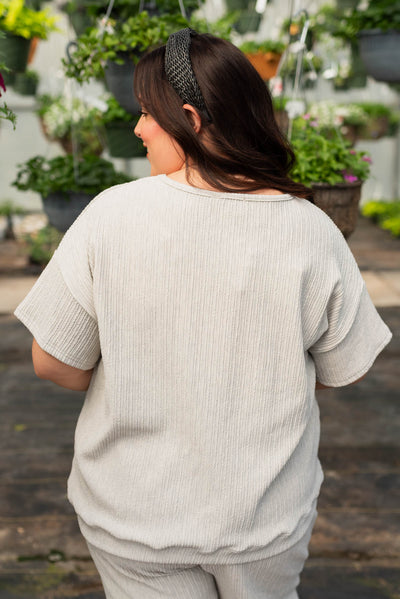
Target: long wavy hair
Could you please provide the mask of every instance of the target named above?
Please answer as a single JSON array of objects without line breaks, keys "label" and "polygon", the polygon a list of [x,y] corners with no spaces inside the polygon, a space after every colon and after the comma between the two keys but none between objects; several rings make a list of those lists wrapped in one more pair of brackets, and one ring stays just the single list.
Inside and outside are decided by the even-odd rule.
[{"label": "long wavy hair", "polygon": [[205,136],[195,133],[189,112],[182,110],[183,101],[168,82],[164,68],[165,46],[161,46],[145,55],[136,66],[134,80],[134,90],[142,105],[166,132],[174,138],[184,152],[188,179],[190,183],[189,164],[195,166],[204,181],[216,189],[227,192],[252,192],[266,188],[274,189],[296,196],[312,200],[312,191],[305,186],[292,180],[289,173],[296,159],[289,143],[282,134],[275,120],[270,93],[265,83],[241,51],[229,42],[208,34],[198,34],[191,38],[190,55],[192,67],[203,96],[209,117],[198,110]]}]

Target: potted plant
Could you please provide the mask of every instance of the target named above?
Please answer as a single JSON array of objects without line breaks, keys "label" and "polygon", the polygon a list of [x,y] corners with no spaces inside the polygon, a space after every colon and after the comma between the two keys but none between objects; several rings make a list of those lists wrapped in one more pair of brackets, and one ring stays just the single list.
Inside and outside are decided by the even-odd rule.
[{"label": "potted plant", "polygon": [[132,179],[120,172],[116,172],[112,163],[96,156],[86,155],[77,159],[70,155],[64,155],[48,160],[42,156],[33,157],[23,164],[18,165],[19,169],[15,180],[12,184],[20,190],[29,190],[39,193],[42,197],[44,211],[48,217],[50,225],[62,232],[66,231],[84,208],[99,192],[114,185],[126,182]]},{"label": "potted plant", "polygon": [[368,121],[368,114],[363,110],[362,106],[354,103],[343,104],[330,101],[315,102],[309,106],[308,113],[313,121],[317,121],[319,126],[327,129],[337,128],[343,136],[353,145],[360,136],[361,129]]},{"label": "potted plant", "polygon": [[[121,20],[110,19],[104,29],[97,27],[89,29],[73,43],[74,50],[69,52],[69,59],[63,61],[66,75],[75,79],[80,83],[85,82],[93,78],[101,80],[105,79],[108,89],[115,97],[120,105],[129,113],[137,115],[140,107],[133,94],[133,77],[135,65],[143,53],[156,46],[166,42],[170,34],[188,26],[189,22],[180,13],[164,14],[157,16],[150,16],[145,10],[135,15]],[[231,20],[225,17],[210,25],[203,20],[197,19],[192,19],[189,24],[196,30],[213,32],[228,39],[231,27]]]},{"label": "potted plant", "polygon": [[0,39],[0,55],[12,72],[21,72],[25,71],[29,55],[31,40],[36,38],[43,39],[47,39],[49,32],[57,30],[55,23],[57,18],[51,15],[48,9],[37,11],[27,7],[19,0],[0,0],[0,30],[4,32],[5,36]]},{"label": "potted plant", "polygon": [[71,53],[69,61],[64,61],[66,75],[75,79],[81,83],[92,78],[105,79],[109,90],[116,98],[120,105],[131,114],[137,114],[139,110],[139,105],[133,94],[133,76],[135,65],[143,53],[150,48],[166,41],[171,33],[188,26],[188,22],[179,14],[151,17],[144,11],[123,21],[110,20],[103,32],[97,28],[88,29],[77,41],[75,50]]},{"label": "potted plant", "polygon": [[39,81],[39,75],[36,70],[28,69],[24,72],[16,73],[14,78],[13,87],[16,92],[22,95],[27,96],[35,96],[37,89]]},{"label": "potted plant", "polygon": [[90,153],[100,155],[103,150],[101,135],[102,114],[100,109],[90,105],[78,97],[71,98],[63,96],[52,97],[48,95],[39,96],[37,112],[41,121],[43,130],[47,138],[51,141],[57,141],[67,153],[71,153],[73,149],[80,154]]},{"label": "potted plant", "polygon": [[357,104],[367,117],[365,121],[360,128],[359,137],[365,139],[378,139],[385,136],[392,136],[396,134],[400,120],[400,115],[399,111],[381,103],[367,102],[361,102]]},{"label": "potted plant", "polygon": [[111,96],[106,100],[106,109],[102,114],[102,122],[105,132],[105,139],[109,155],[115,158],[124,158],[143,157],[146,155],[146,151],[141,141],[134,133],[134,129],[137,123],[138,117],[134,117],[120,106],[115,97]]},{"label": "potted plant", "polygon": [[265,81],[270,79],[276,75],[282,55],[285,49],[286,44],[280,41],[267,40],[262,42],[249,41],[242,44],[240,48],[245,54],[248,59],[260,75]]},{"label": "potted plant", "polygon": [[[16,121],[16,116],[14,112],[8,108],[7,103],[2,101],[0,104],[0,120],[9,120],[13,124],[13,128],[15,129]],[[3,92],[6,92],[6,85],[2,73],[3,73],[9,70],[4,63],[0,61],[0,99],[2,96]],[[0,30],[0,38],[2,37],[2,33]]]},{"label": "potted plant", "polygon": [[[323,64],[323,59],[310,50],[306,52],[302,59],[301,68],[301,75],[300,84],[301,88],[305,89],[314,87],[317,79],[317,74],[321,72]],[[280,71],[281,77],[290,81],[293,86],[294,84],[297,66],[297,56],[292,53],[287,53],[282,63]]]},{"label": "potted plant", "polygon": [[296,119],[293,124],[293,136],[291,142],[296,155],[296,163],[291,173],[293,179],[311,187],[314,193],[314,203],[328,214],[340,229],[346,238],[352,233],[356,225],[358,216],[358,208],[361,192],[361,185],[368,177],[370,170],[370,159],[366,152],[353,150],[349,141],[345,140],[338,130],[319,126],[320,125],[307,114]]},{"label": "potted plant", "polygon": [[357,36],[359,42],[361,58],[369,75],[379,81],[392,82],[400,82],[400,13],[398,3],[391,0],[369,0],[366,8],[353,11],[345,17],[346,30],[349,40],[353,39]]}]

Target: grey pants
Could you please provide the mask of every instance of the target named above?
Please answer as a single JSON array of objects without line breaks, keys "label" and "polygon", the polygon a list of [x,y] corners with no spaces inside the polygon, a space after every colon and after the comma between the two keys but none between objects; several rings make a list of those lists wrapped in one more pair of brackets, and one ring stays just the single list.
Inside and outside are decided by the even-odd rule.
[{"label": "grey pants", "polygon": [[283,553],[259,561],[233,565],[214,565],[208,564],[199,566],[180,564],[167,565],[132,561],[109,554],[89,544],[88,546],[94,562],[100,574],[107,599],[299,599],[296,590],[305,561],[308,555],[308,545],[314,523],[314,519],[306,534],[293,546]]}]

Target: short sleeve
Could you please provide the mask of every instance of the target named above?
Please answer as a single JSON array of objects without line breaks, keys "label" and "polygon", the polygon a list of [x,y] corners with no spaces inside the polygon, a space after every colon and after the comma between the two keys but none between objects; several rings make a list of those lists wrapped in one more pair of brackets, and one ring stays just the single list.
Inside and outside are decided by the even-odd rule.
[{"label": "short sleeve", "polygon": [[87,208],[67,232],[51,260],[31,290],[15,311],[15,315],[31,332],[42,349],[62,362],[76,368],[86,370],[92,368],[100,357],[100,347],[98,327],[93,297],[93,285],[90,260],[90,212]]},{"label": "short sleeve", "polygon": [[[356,306],[356,311],[349,307],[343,306],[343,297],[341,297],[341,307],[340,312],[351,313],[351,322],[347,324],[345,334],[338,337],[330,334],[329,329],[309,350],[314,360],[317,380],[324,385],[334,387],[344,386],[353,382],[362,377],[371,367],[377,356],[390,341],[392,334],[377,312],[364,285],[359,298],[354,298],[353,302]],[[336,339],[334,343],[326,341],[330,336]]]}]

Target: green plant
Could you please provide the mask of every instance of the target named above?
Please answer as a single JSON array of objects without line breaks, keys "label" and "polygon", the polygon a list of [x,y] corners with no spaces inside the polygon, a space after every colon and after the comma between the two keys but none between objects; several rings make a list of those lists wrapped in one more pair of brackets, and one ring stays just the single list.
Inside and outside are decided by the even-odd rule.
[{"label": "green plant", "polygon": [[104,66],[108,60],[122,64],[121,53],[127,53],[137,63],[141,53],[161,43],[165,43],[172,32],[188,26],[188,21],[179,14],[167,15],[156,17],[150,16],[144,11],[136,15],[130,17],[125,21],[110,20],[104,31],[94,27],[87,30],[77,41],[77,48],[73,53],[69,62],[63,60],[66,75],[75,79],[81,83],[92,78],[104,78]]},{"label": "green plant", "polygon": [[248,54],[259,52],[265,53],[270,52],[279,54],[283,53],[287,45],[281,41],[267,40],[262,42],[248,41],[244,43],[240,46],[240,50],[245,53]]},{"label": "green plant", "polygon": [[311,118],[317,121],[320,127],[331,127],[329,128],[351,125],[357,126],[366,124],[368,121],[368,115],[360,104],[353,103],[343,104],[330,101],[321,101],[323,102],[314,103],[310,105],[308,112]]},{"label": "green plant", "polygon": [[134,117],[123,108],[114,97],[115,96],[111,96],[106,99],[105,103],[106,107],[105,111],[102,113],[101,118],[102,123],[105,124],[118,121],[119,122],[133,122]]},{"label": "green plant", "polygon": [[27,250],[31,263],[45,265],[49,262],[56,249],[61,241],[63,234],[53,227],[47,226],[34,233],[28,234],[23,238],[27,246]]},{"label": "green plant", "polygon": [[8,33],[28,39],[35,37],[42,39],[47,39],[49,33],[57,30],[56,23],[57,17],[51,15],[48,9],[37,11],[26,7],[23,0],[2,0],[0,3],[0,29]]},{"label": "green plant", "polygon": [[32,190],[45,197],[54,192],[65,192],[67,198],[67,192],[74,191],[79,191],[90,194],[96,194],[107,188],[122,183],[127,182],[132,179],[120,172],[116,172],[112,163],[96,156],[88,155],[81,157],[77,160],[71,155],[54,157],[48,160],[42,156],[36,156],[24,163],[18,165],[19,169],[12,185],[21,190]]},{"label": "green plant", "polygon": [[400,30],[400,14],[398,2],[391,0],[369,0],[367,5],[364,9],[359,7],[357,10],[348,12],[342,16],[342,27],[339,33],[351,40],[362,30],[380,29],[384,31],[392,29]]},{"label": "green plant", "polygon": [[368,178],[371,160],[365,152],[352,149],[351,144],[344,139],[338,130],[320,126],[315,120],[311,119],[310,115],[307,114],[294,120],[293,125],[293,134],[291,142],[296,155],[296,163],[291,173],[293,179],[309,186],[316,183],[325,183],[333,185],[338,183],[363,181]]},{"label": "green plant", "polygon": [[22,208],[17,206],[11,201],[4,201],[0,206],[0,216],[6,217],[6,228],[3,236],[7,239],[15,239],[15,236],[13,226],[13,221],[12,219],[13,215],[21,215],[25,213],[25,212]]},{"label": "green plant", "polygon": [[363,205],[361,210],[363,215],[375,221],[382,228],[391,232],[395,237],[400,237],[400,200],[395,200],[391,202],[385,201],[370,201]]},{"label": "green plant", "polygon": [[[106,12],[109,4],[108,0],[70,0],[65,7],[66,12],[71,14],[77,11],[85,12],[90,16],[96,18],[102,18]],[[119,20],[126,20],[134,14],[138,13],[140,8],[140,0],[115,0],[113,5],[111,14],[112,18]],[[180,9],[179,0],[156,0],[156,2],[144,2],[144,10],[147,10],[147,7],[158,14],[173,13],[179,13]],[[185,0],[184,7],[188,11],[198,8],[197,0]]]},{"label": "green plant", "polygon": [[[8,120],[12,123],[14,131],[16,127],[16,122],[17,118],[15,114],[12,110],[8,108],[6,102],[3,102],[0,106],[0,119]],[[5,63],[0,61],[0,98],[2,97],[2,93],[6,91],[6,87],[2,72],[8,72],[9,70],[5,64]],[[0,38],[4,38],[5,34],[0,29]]]},{"label": "green plant", "polygon": [[[170,34],[188,26],[189,22],[180,13],[164,14],[157,16],[150,16],[145,10],[133,16],[129,16],[126,20],[110,20],[104,29],[94,27],[89,29],[77,39],[76,48],[68,61],[63,60],[66,75],[82,83],[93,78],[104,79],[104,67],[108,61],[123,64],[122,55],[127,55],[136,63],[144,52],[166,42]],[[214,23],[209,24],[203,19],[194,18],[190,20],[190,27],[200,32],[209,32],[229,40],[233,20],[227,15]]]},{"label": "green plant", "polygon": [[44,95],[39,98],[37,113],[40,115],[46,135],[51,139],[61,141],[68,148],[73,136],[77,146],[83,153],[101,153],[102,146],[99,140],[98,130],[102,122],[102,114],[99,108],[89,105],[78,97],[71,98],[64,96],[52,97],[48,95]]}]

